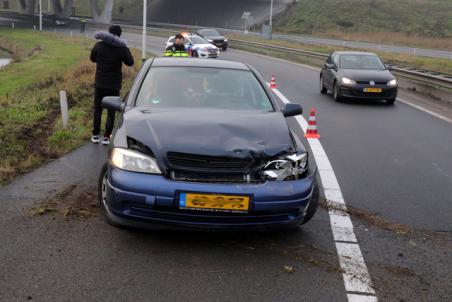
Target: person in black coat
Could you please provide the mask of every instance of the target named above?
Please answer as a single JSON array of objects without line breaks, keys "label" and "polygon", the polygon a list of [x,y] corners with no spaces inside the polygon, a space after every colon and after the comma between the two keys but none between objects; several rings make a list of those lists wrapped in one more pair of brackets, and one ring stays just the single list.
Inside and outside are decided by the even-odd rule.
[{"label": "person in black coat", "polygon": [[[99,40],[92,49],[90,57],[91,61],[96,63],[95,88],[94,104],[93,135],[91,139],[93,143],[99,143],[99,139],[102,111],[102,99],[107,96],[119,96],[122,83],[122,64],[129,66],[133,66],[134,60],[125,40],[120,38],[122,30],[119,25],[114,25],[109,28],[109,32],[96,32],[94,37]],[[108,145],[114,124],[115,114],[114,110],[108,110],[104,136],[102,144]]]}]

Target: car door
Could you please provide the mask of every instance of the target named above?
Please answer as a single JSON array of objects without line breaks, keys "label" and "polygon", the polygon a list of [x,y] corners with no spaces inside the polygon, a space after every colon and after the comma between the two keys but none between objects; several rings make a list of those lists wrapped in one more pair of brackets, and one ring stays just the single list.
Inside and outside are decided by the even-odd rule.
[{"label": "car door", "polygon": [[339,61],[340,55],[336,54],[333,54],[332,58],[334,66],[334,68],[329,70],[331,71],[331,90],[333,87],[334,82],[337,78],[338,71],[339,65]]},{"label": "car door", "polygon": [[323,71],[322,73],[324,86],[328,89],[332,89],[334,76],[332,72],[332,69],[327,67],[327,65],[329,65],[333,64],[333,58],[334,54],[333,54],[329,56],[325,63],[325,66],[323,67]]}]

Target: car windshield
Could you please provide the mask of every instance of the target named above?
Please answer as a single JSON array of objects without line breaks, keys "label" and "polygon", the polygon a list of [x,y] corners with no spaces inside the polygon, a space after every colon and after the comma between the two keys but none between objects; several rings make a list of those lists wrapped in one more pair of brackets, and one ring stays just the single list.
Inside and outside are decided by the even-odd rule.
[{"label": "car windshield", "polygon": [[273,111],[273,107],[269,98],[265,91],[255,76],[251,71],[227,69],[190,67],[155,67],[150,69],[142,85],[136,101],[136,106],[149,106],[158,108],[177,107],[210,108],[238,110],[248,110]]},{"label": "car windshield", "polygon": [[199,32],[202,33],[200,34],[207,36],[220,36],[220,34],[215,30],[204,30]]},{"label": "car windshield", "polygon": [[386,68],[376,55],[341,55],[340,58],[339,67],[342,69],[356,69],[377,70],[383,70]]},{"label": "car windshield", "polygon": [[200,37],[194,36],[192,37],[190,37],[190,39],[193,45],[194,44],[209,44],[206,40]]}]

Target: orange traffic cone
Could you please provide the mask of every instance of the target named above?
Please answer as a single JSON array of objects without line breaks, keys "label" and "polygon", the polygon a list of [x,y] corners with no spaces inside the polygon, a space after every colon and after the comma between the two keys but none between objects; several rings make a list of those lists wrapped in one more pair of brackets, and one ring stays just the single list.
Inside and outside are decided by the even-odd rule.
[{"label": "orange traffic cone", "polygon": [[275,76],[273,74],[271,80],[270,84],[270,88],[273,89],[277,89],[276,80]]},{"label": "orange traffic cone", "polygon": [[307,131],[305,135],[306,138],[320,138],[320,134],[318,133],[316,121],[316,108],[311,108],[310,113],[308,124]]}]

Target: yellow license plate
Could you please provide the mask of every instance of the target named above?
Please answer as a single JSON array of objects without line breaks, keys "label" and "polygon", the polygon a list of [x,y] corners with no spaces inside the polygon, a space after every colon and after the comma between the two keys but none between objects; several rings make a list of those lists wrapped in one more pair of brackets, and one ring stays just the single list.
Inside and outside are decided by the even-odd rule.
[{"label": "yellow license plate", "polygon": [[215,194],[191,193],[180,193],[179,203],[180,209],[185,209],[205,211],[228,212],[248,212],[250,203],[250,197],[248,196],[229,195]]},{"label": "yellow license plate", "polygon": [[382,89],[380,88],[364,88],[364,90],[363,88],[364,92],[377,93],[381,93],[382,91]]}]

